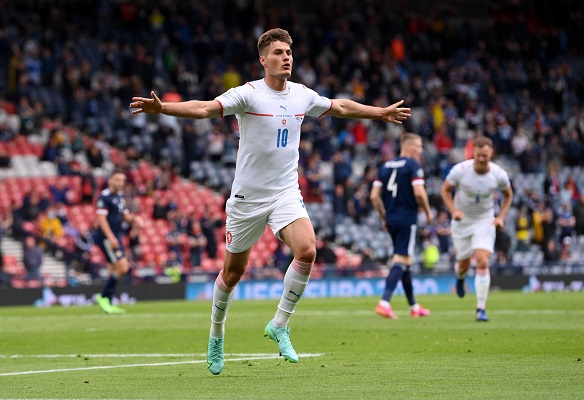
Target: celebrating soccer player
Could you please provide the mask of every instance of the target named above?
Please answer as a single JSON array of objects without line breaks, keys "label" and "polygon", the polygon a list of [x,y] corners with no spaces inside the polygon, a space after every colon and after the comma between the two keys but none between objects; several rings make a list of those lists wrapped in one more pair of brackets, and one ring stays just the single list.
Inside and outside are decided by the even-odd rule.
[{"label": "celebrating soccer player", "polygon": [[[513,195],[508,174],[503,168],[490,161],[493,154],[493,145],[491,140],[483,136],[479,136],[474,139],[473,152],[473,159],[460,162],[453,167],[447,176],[441,188],[441,195],[452,216],[451,229],[456,258],[455,272],[457,276],[456,289],[458,296],[462,298],[465,294],[464,279],[471,263],[471,257],[474,257],[476,264],[475,287],[477,302],[476,321],[489,321],[485,311],[490,284],[489,259],[494,250],[496,228],[503,228],[505,216],[511,206]],[[497,189],[503,193],[503,199],[499,214],[494,217],[494,193]],[[456,188],[454,198],[452,192]]]},{"label": "celebrating soccer player", "polygon": [[347,99],[331,100],[302,85],[288,81],[293,67],[292,40],[288,32],[282,29],[272,29],[261,35],[258,42],[259,60],[265,71],[265,78],[234,88],[210,101],[194,100],[176,103],[161,102],[153,91],[150,98],[134,97],[130,107],[135,109],[133,113],[163,114],[187,118],[220,118],[227,115],[236,115],[240,132],[240,142],[237,156],[235,177],[230,196],[226,204],[226,252],[223,270],[219,273],[214,286],[207,364],[210,372],[216,375],[222,371],[224,364],[224,325],[235,287],[244,273],[249,261],[251,250],[268,225],[276,236],[291,248],[294,258],[284,277],[284,289],[274,318],[267,323],[263,334],[277,343],[280,354],[290,362],[298,362],[298,357],[290,341],[289,319],[306,287],[315,258],[315,235],[298,186],[299,145],[302,122],[306,116],[332,116],[336,117],[376,119],[400,124],[410,116],[410,108],[401,108],[402,101],[384,108],[363,105]]}]

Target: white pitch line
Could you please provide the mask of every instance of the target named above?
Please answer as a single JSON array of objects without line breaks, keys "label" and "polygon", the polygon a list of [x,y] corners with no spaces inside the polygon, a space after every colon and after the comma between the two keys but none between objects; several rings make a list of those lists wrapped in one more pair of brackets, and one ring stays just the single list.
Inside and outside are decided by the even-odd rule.
[{"label": "white pitch line", "polygon": [[[207,360],[192,360],[190,361],[154,363],[125,364],[121,365],[97,366],[88,367],[70,368],[58,369],[42,370],[24,371],[4,373],[0,373],[0,377],[5,376],[16,376],[36,374],[62,372],[85,371],[89,370],[112,369],[122,368],[141,367],[163,366],[205,363]],[[276,359],[281,357],[277,355],[267,355],[260,357],[241,357],[224,360],[227,362],[232,361],[246,361],[253,360]],[[299,357],[318,357],[323,355],[321,354],[312,354],[299,354]]]},{"label": "white pitch line", "polygon": [[[0,358],[79,358],[83,357],[94,358],[130,358],[135,357],[146,358],[151,357],[155,358],[162,357],[206,357],[208,353],[191,353],[193,354],[177,353],[162,354],[156,353],[144,353],[142,354],[136,353],[130,354],[29,354],[31,355],[24,354],[0,355]],[[243,357],[247,356],[252,357],[269,357],[273,355],[272,353],[232,353],[224,355],[227,357]]]}]

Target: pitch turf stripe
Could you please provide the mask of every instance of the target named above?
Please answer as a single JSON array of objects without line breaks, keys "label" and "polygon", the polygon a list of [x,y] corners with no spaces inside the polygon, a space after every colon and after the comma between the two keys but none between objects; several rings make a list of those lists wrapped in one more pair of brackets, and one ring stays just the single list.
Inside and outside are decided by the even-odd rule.
[{"label": "pitch turf stripe", "polygon": [[[0,321],[15,321],[24,320],[29,321],[35,319],[47,319],[45,320],[57,319],[62,320],[71,319],[80,320],[78,319],[115,318],[126,319],[141,318],[166,318],[170,317],[175,318],[208,318],[210,314],[206,312],[204,313],[131,313],[122,315],[110,316],[98,314],[69,315],[23,316],[0,316]],[[580,315],[584,315],[584,310],[505,310],[489,309],[488,312],[494,314],[503,314],[512,315],[521,314],[564,315],[569,314]],[[341,310],[333,311],[296,311],[294,315],[309,316],[319,316],[374,315],[374,308],[366,310],[361,310],[345,311]],[[431,310],[433,315],[464,315],[474,310],[468,310]],[[265,315],[265,312],[239,312],[232,317],[238,316],[248,316]],[[405,315],[409,314],[409,310],[393,310],[396,315]]]},{"label": "pitch turf stripe", "polygon": [[[166,366],[190,364],[197,364],[206,363],[206,359],[204,360],[197,360],[173,362],[151,363],[127,364],[119,365],[99,366],[72,368],[54,369],[11,372],[7,373],[0,373],[0,377],[5,376],[16,376],[37,374],[50,373],[83,371],[94,370],[113,369],[139,367],[153,367]],[[239,361],[261,360],[270,359],[277,359],[281,357],[278,355],[266,355],[261,357],[240,357],[228,359],[225,359],[226,362]],[[324,354],[299,354],[299,357],[318,357]]]}]

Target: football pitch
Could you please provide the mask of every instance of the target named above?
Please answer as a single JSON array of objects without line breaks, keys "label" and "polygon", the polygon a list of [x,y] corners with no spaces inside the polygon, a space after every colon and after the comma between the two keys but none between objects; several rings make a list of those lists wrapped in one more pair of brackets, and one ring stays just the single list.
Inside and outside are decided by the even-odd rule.
[{"label": "football pitch", "polygon": [[97,307],[57,307],[42,309],[27,307],[0,308],[0,398],[137,399],[494,399],[582,399],[584,393],[584,293],[536,293],[500,292],[490,294],[488,308],[490,323],[474,322],[474,294],[460,300],[453,295],[419,296],[418,301],[433,312],[428,318],[410,319],[404,296],[396,296],[392,303],[400,319],[385,320],[373,313],[377,298],[303,299],[291,320],[291,340],[300,357],[299,364],[291,364],[278,357],[276,344],[263,337],[263,328],[275,311],[277,301],[235,301],[230,309],[225,340],[226,364],[220,376],[212,376],[205,366],[211,304],[207,302],[144,302],[129,306],[125,315],[109,316],[101,313]]}]

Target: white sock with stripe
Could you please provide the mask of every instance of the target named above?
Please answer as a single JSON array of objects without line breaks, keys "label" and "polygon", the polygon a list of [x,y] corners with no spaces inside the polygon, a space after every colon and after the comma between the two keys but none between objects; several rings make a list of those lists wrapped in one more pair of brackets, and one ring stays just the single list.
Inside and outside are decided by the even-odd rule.
[{"label": "white sock with stripe", "polygon": [[284,290],[276,313],[272,321],[273,326],[280,328],[286,327],[290,317],[294,310],[308,283],[310,277],[310,273],[313,263],[306,263],[294,259],[286,272],[284,279]]}]

